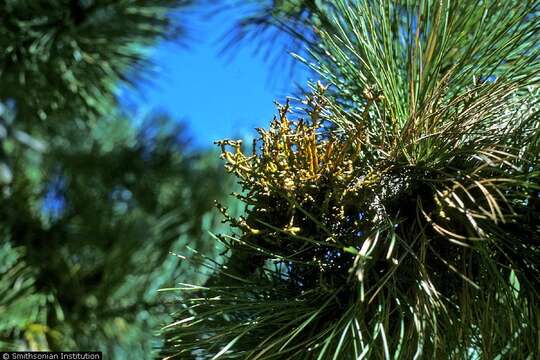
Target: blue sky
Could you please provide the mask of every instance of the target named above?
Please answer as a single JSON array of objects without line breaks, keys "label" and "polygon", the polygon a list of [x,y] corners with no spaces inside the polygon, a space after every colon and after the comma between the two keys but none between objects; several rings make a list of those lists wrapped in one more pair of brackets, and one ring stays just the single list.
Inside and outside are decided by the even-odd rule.
[{"label": "blue sky", "polygon": [[[150,111],[165,111],[175,118],[188,124],[189,133],[196,146],[210,146],[214,140],[230,137],[248,137],[255,134],[254,127],[266,126],[275,112],[274,100],[282,100],[295,89],[296,83],[305,84],[307,78],[306,71],[300,66],[295,67],[294,76],[284,67],[272,68],[272,63],[255,54],[257,43],[243,43],[238,49],[225,55],[220,54],[222,44],[219,40],[235,21],[229,14],[226,16],[215,16],[190,26],[191,38],[187,42],[187,46],[181,46],[171,41],[161,41],[151,52],[151,59],[157,67],[155,76],[148,82],[140,82],[135,89],[123,88],[120,93],[120,100],[137,119]],[[282,47],[276,45],[276,51],[283,51]]]}]

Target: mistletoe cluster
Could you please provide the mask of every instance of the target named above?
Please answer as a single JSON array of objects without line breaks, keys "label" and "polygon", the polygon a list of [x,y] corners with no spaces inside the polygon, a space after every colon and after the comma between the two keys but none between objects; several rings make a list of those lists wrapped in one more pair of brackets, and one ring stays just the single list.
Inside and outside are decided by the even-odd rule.
[{"label": "mistletoe cluster", "polygon": [[283,265],[282,276],[286,276],[291,286],[300,291],[321,285],[331,289],[342,288],[347,281],[349,271],[353,260],[351,252],[358,243],[358,238],[370,226],[365,220],[367,208],[363,208],[362,198],[374,176],[362,169],[355,169],[354,164],[360,142],[361,130],[349,141],[344,141],[340,135],[324,126],[324,98],[318,94],[309,99],[309,120],[289,121],[288,116],[289,104],[279,108],[279,117],[274,119],[268,130],[258,129],[260,138],[254,142],[252,154],[244,154],[240,141],[221,141],[222,157],[227,161],[226,168],[240,179],[244,192],[236,196],[249,207],[245,217],[232,218],[220,207],[228,222],[240,231],[241,244],[231,244],[232,250],[240,252],[255,248],[263,255],[256,256],[261,267],[270,259],[279,259],[273,263]]}]

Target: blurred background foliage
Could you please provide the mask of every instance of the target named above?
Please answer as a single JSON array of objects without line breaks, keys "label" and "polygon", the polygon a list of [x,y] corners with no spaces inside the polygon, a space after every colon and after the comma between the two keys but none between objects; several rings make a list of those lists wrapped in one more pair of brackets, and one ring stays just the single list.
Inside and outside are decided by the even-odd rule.
[{"label": "blurred background foliage", "polygon": [[219,227],[219,220],[213,213],[213,201],[222,198],[231,186],[213,152],[192,148],[186,128],[166,114],[155,113],[137,124],[123,115],[115,99],[117,85],[149,74],[145,56],[149,45],[166,36],[182,40],[183,27],[167,15],[170,11],[187,12],[191,2],[180,0],[64,0],[46,1],[8,0],[0,2],[0,251],[0,348],[16,350],[102,350],[112,359],[147,359],[159,343],[155,333],[167,319],[171,297],[158,295],[158,288],[172,286],[177,281],[195,281],[205,273],[194,264],[182,262],[169,252],[197,251],[212,254],[218,250],[209,241],[209,231]]},{"label": "blurred background foliage", "polygon": [[[188,7],[191,2],[184,0],[146,0],[142,1],[122,0],[56,0],[50,1],[36,0],[4,0],[2,4],[0,36],[2,51],[0,55],[0,72],[2,79],[0,98],[15,100],[22,124],[34,124],[39,119],[44,120],[51,115],[68,118],[74,114],[88,116],[92,114],[104,114],[110,111],[110,106],[114,106],[114,91],[119,80],[128,80],[130,75],[140,73],[145,64],[145,49],[158,38],[166,36],[178,38],[182,36],[182,27],[172,23],[168,16],[169,10]],[[52,131],[57,127],[51,126]]]}]

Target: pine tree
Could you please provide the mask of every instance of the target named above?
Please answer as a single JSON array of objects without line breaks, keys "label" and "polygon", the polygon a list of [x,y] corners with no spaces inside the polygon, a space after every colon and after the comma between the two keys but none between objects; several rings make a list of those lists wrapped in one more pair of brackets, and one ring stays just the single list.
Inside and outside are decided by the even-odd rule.
[{"label": "pine tree", "polygon": [[287,11],[262,14],[279,26],[294,18],[314,33],[304,60],[324,82],[314,85],[302,103],[283,104],[268,129],[258,129],[260,137],[250,150],[237,141],[227,140],[220,143],[227,169],[236,175],[244,191],[236,196],[246,205],[243,217],[234,216],[221,209],[232,230],[217,237],[228,246],[228,259],[223,266],[209,261],[215,272],[204,284],[185,285],[178,289],[182,301],[175,321],[163,329],[165,344],[161,354],[175,359],[368,359],[501,358],[532,359],[540,356],[540,319],[538,290],[540,286],[540,155],[539,83],[540,1],[411,0],[395,1],[340,0],[331,2],[288,1]]}]

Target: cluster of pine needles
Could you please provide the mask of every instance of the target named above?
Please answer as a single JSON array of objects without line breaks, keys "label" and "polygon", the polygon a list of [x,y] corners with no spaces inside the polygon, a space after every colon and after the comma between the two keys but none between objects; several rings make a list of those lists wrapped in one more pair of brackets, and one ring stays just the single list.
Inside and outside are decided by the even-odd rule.
[{"label": "cluster of pine needles", "polygon": [[[224,207],[218,206],[236,234],[215,236],[229,251],[228,261],[217,268],[204,287],[185,284],[184,290],[192,290],[198,295],[185,298],[185,308],[178,314],[179,320],[164,329],[169,341],[177,345],[175,357],[195,358],[290,359],[319,358],[349,359],[396,356],[406,359],[428,354],[435,356],[481,353],[489,359],[509,351],[530,354],[538,352],[538,297],[540,265],[537,229],[538,197],[526,191],[538,192],[538,169],[515,165],[519,157],[499,149],[481,149],[475,154],[464,152],[444,167],[412,165],[394,155],[397,151],[379,149],[382,155],[374,163],[370,156],[376,146],[368,142],[369,134],[360,126],[349,132],[339,131],[327,118],[335,116],[321,84],[305,102],[306,120],[289,120],[290,105],[279,106],[279,114],[267,130],[261,129],[251,151],[245,151],[241,141],[219,141],[228,171],[236,175],[244,190],[235,196],[245,204],[245,214],[238,217],[230,216]],[[383,98],[366,91],[364,102],[384,102]],[[460,347],[452,348],[446,337],[458,337]],[[536,181],[536,185],[523,188],[526,181]]]},{"label": "cluster of pine needles", "polygon": [[332,86],[316,84],[301,106],[282,105],[268,129],[261,129],[251,151],[235,140],[219,142],[227,169],[236,176],[243,190],[235,195],[245,208],[239,217],[219,205],[232,232],[215,236],[217,245],[226,247],[225,260],[199,258],[213,271],[204,285],[181,285],[181,309],[164,329],[165,341],[163,355],[188,359],[476,359],[537,359],[540,355],[540,122],[539,111],[540,1],[399,1],[337,0],[330,5],[314,7],[317,44],[309,46],[307,64]]}]

